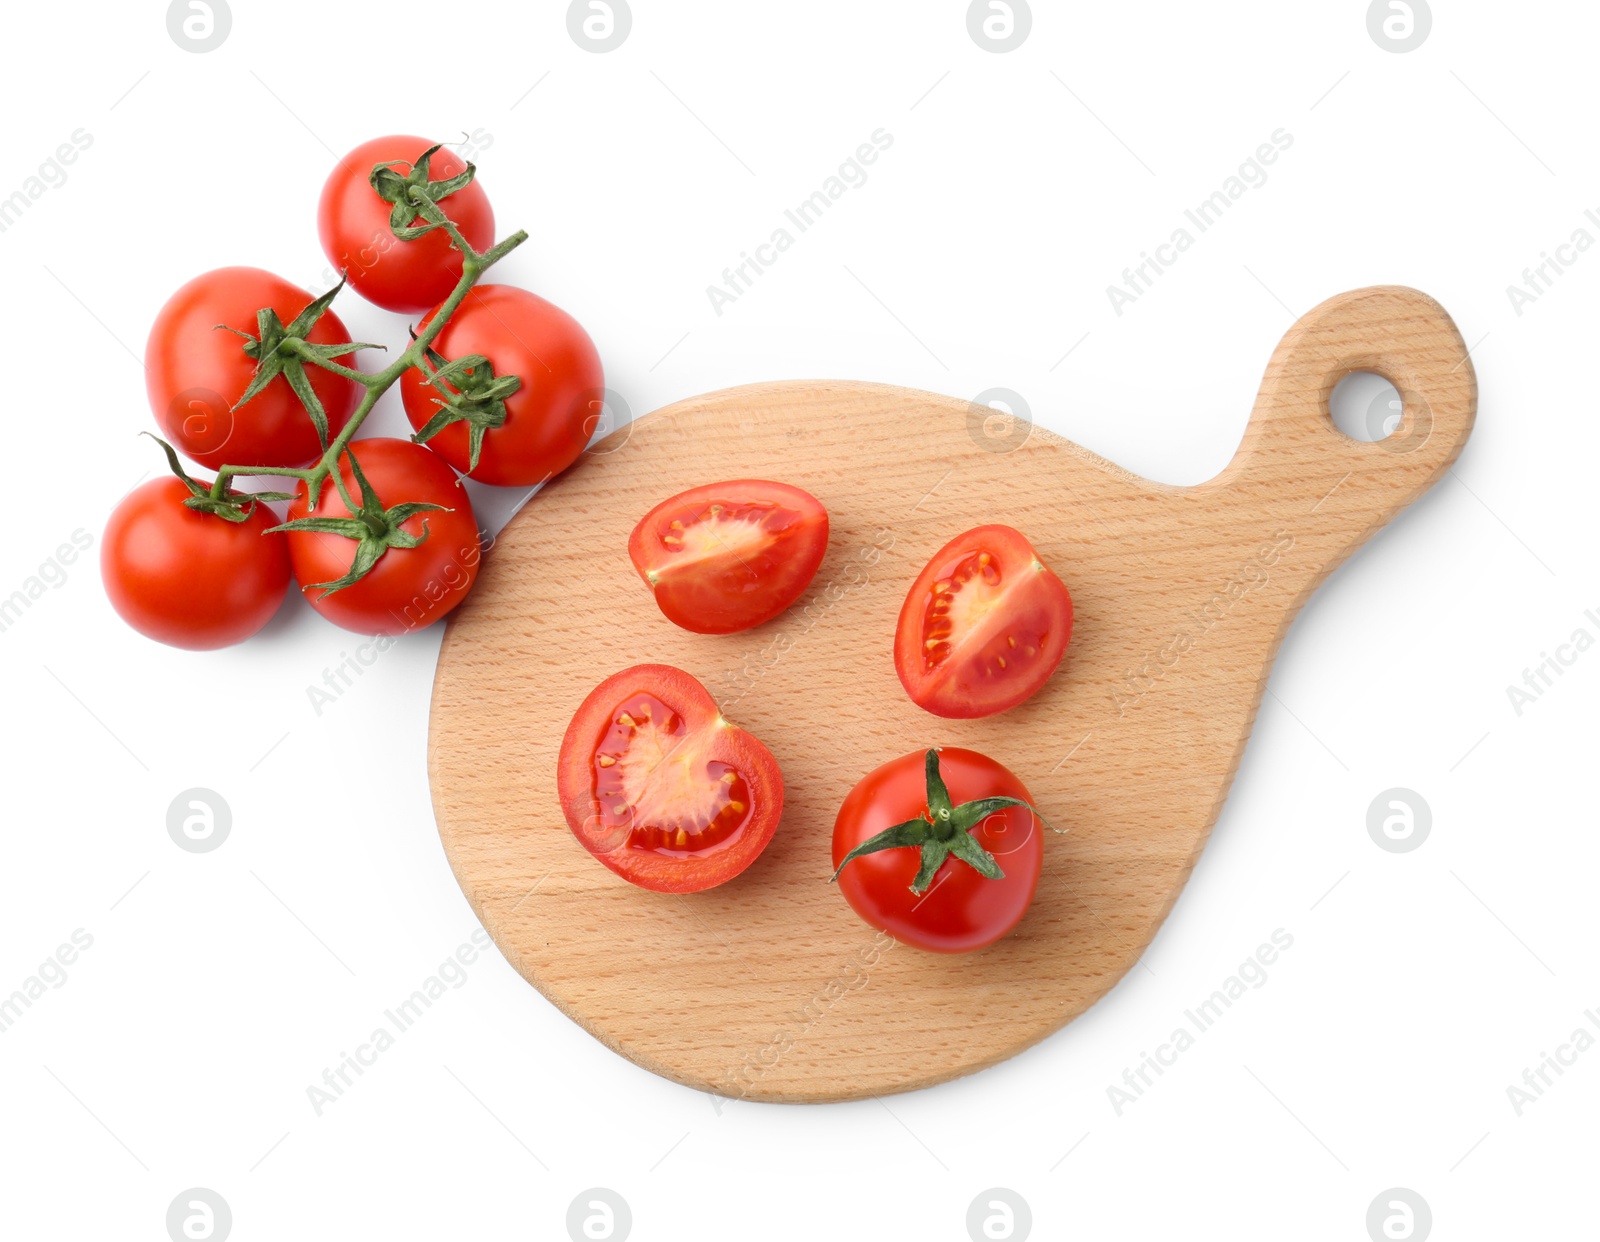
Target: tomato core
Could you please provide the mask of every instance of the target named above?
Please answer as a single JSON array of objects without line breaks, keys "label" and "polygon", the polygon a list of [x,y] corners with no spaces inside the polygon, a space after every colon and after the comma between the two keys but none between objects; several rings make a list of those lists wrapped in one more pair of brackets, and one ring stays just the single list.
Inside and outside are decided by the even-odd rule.
[{"label": "tomato core", "polygon": [[1019,615],[1004,608],[1008,596],[1020,584],[1018,579],[1040,569],[1037,561],[1008,577],[1000,562],[989,551],[978,551],[962,559],[948,574],[936,580],[930,589],[923,617],[923,659],[925,671],[931,673],[958,651],[969,652],[972,665],[982,676],[996,677],[1016,665],[1035,659],[1050,637],[1049,617],[1038,613]]},{"label": "tomato core", "polygon": [[789,530],[801,522],[804,515],[793,509],[771,502],[754,501],[735,505],[712,503],[686,520],[674,518],[658,539],[665,558],[662,565],[647,575],[653,583],[672,573],[721,558],[737,561],[739,567],[728,567],[731,574],[755,582],[759,576],[748,561],[764,552]]},{"label": "tomato core", "polygon": [[683,718],[654,695],[638,692],[619,704],[593,756],[593,792],[601,811],[601,829],[606,838],[624,842],[628,848],[683,858],[714,852],[741,831],[751,818],[752,799],[746,779],[728,763],[707,760]]}]

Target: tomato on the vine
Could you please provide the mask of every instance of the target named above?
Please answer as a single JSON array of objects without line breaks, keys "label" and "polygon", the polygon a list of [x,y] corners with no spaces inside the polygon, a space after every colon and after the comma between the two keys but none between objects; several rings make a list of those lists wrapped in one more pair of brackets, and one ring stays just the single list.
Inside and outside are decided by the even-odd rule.
[{"label": "tomato on the vine", "polygon": [[1073,605],[1065,585],[1038,557],[1024,535],[1005,525],[984,525],[959,534],[932,557],[910,589],[900,612],[894,643],[894,662],[898,676],[911,699],[925,710],[947,718],[981,718],[1019,705],[1041,689],[1062,660],[1072,631]]},{"label": "tomato on the vine", "polygon": [[[318,208],[318,235],[328,260],[362,296],[384,308],[406,314],[417,314],[446,299],[463,274],[463,259],[444,230],[436,228],[413,240],[400,240],[390,227],[394,205],[381,197],[368,180],[377,165],[385,165],[404,177],[414,171],[421,156],[436,144],[416,136],[391,135],[364,142],[341,160],[324,185]],[[489,199],[475,179],[437,200],[438,205],[473,249],[483,252],[493,243],[494,219]],[[427,179],[444,183],[463,174],[469,165],[446,147],[430,156]]]},{"label": "tomato on the vine", "polygon": [[901,756],[867,774],[846,797],[836,819],[832,847],[836,879],[847,901],[863,920],[908,945],[949,954],[983,948],[1012,932],[1031,904],[1042,867],[1042,821],[1024,784],[1004,766],[975,751],[949,747]]},{"label": "tomato on the vine", "polygon": [[[398,438],[356,439],[340,461],[340,478],[358,511],[355,525],[367,527],[361,541],[340,533],[301,529],[287,530],[288,548],[296,580],[313,608],[339,626],[363,634],[397,636],[432,624],[462,602],[475,582],[481,559],[481,542],[470,500],[452,468],[429,449]],[[347,520],[353,516],[331,477],[323,483],[316,507],[309,507],[304,484],[288,508],[290,523],[308,518]],[[365,541],[388,543],[369,570],[351,584],[329,591],[327,587],[350,574]],[[363,504],[365,490],[349,464],[352,453],[376,498],[386,510],[401,510],[391,523],[384,511]]]},{"label": "tomato on the vine", "polygon": [[760,740],[723,720],[712,697],[694,677],[669,665],[638,665],[607,678],[582,702],[565,733],[558,758],[557,789],[565,817],[578,841],[607,867],[635,885],[663,893],[696,892],[721,884],[747,869],[770,841],[781,817],[784,793],[779,765]]},{"label": "tomato on the vine", "polygon": [[[603,411],[603,370],[594,344],[580,324],[557,306],[525,290],[507,285],[483,284],[470,291],[432,344],[433,368],[473,356],[486,358],[489,366],[470,369],[442,389],[413,368],[400,379],[401,396],[411,425],[421,431],[441,414],[441,401],[459,397],[458,416],[426,439],[426,443],[459,470],[482,482],[503,486],[534,486],[565,470],[582,453]],[[475,467],[472,450],[474,420],[484,423]],[[492,385],[512,375],[520,382],[508,396]],[[437,312],[437,306],[421,323],[425,327]]]},{"label": "tomato on the vine", "polygon": [[[323,450],[313,421],[284,374],[276,374],[267,385],[235,409],[256,376],[258,361],[247,354],[244,337],[260,333],[259,312],[271,309],[283,326],[291,324],[314,300],[313,295],[268,271],[243,266],[214,269],[187,282],[166,301],[152,325],[145,349],[146,387],[150,405],[163,434],[188,457],[211,470],[226,464],[303,468],[316,460]],[[344,427],[360,401],[361,385],[317,366],[306,365],[304,372],[325,414],[331,437]],[[336,313],[326,309],[303,338],[316,346],[350,343],[351,338]],[[355,367],[353,353],[335,358],[342,365]]]},{"label": "tomato on the vine", "polygon": [[787,484],[756,480],[739,480],[693,488],[660,503],[641,519],[629,538],[629,556],[667,618],[684,629],[705,634],[733,633],[759,625],[784,612],[809,586],[828,548],[829,522],[826,509],[813,495]]},{"label": "tomato on the vine", "polygon": [[103,583],[114,609],[133,629],[161,643],[192,650],[210,650],[238,643],[258,632],[282,605],[290,579],[290,565],[285,536],[269,532],[276,519],[267,507],[258,504],[244,521],[235,522],[184,506],[192,491],[181,478],[166,476],[141,484],[117,505],[107,524],[100,555]]}]

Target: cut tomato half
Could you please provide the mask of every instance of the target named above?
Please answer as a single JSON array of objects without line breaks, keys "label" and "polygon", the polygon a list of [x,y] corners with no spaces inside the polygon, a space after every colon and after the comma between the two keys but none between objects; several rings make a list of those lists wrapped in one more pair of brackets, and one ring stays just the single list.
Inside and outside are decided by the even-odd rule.
[{"label": "cut tomato half", "polygon": [[1058,667],[1070,639],[1073,620],[1072,600],[1063,582],[1040,561],[1025,536],[1005,525],[986,525],[966,531],[936,553],[913,584],[900,613],[894,644],[895,669],[910,698],[925,710],[947,718],[977,718],[1004,711],[1026,701],[1042,687]]},{"label": "cut tomato half", "polygon": [[688,631],[711,634],[738,632],[766,622],[786,610],[807,589],[827,550],[829,527],[827,511],[813,495],[787,484],[758,480],[740,480],[692,488],[657,505],[637,524],[629,540],[629,556],[667,618]]},{"label": "cut tomato half", "polygon": [[776,760],[756,738],[724,720],[709,693],[692,675],[667,665],[639,665],[607,678],[582,702],[567,729],[558,758],[558,793],[566,819],[579,842],[606,866],[635,885],[665,893],[696,892],[721,884],[744,871],[770,842],[783,811],[783,782]]}]

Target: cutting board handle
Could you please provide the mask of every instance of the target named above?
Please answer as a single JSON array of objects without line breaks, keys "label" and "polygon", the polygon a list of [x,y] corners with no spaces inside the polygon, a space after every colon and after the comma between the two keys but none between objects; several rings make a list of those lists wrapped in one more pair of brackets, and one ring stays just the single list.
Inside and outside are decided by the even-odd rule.
[{"label": "cutting board handle", "polygon": [[[1444,307],[1422,292],[1402,286],[1375,286],[1335,295],[1301,317],[1284,336],[1270,359],[1241,447],[1216,483],[1231,491],[1272,492],[1290,505],[1319,503],[1328,496],[1327,517],[1339,512],[1366,523],[1357,527],[1366,533],[1420,495],[1456,460],[1470,433],[1476,410],[1476,378],[1463,339]],[[1328,399],[1339,379],[1358,370],[1381,374],[1397,388],[1404,406],[1400,423],[1386,439],[1368,443],[1345,436],[1332,422]]]}]

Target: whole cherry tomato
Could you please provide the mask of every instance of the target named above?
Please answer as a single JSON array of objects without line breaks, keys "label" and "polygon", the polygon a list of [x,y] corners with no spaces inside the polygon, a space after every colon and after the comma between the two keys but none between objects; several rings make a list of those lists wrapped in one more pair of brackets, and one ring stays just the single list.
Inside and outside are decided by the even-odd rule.
[{"label": "whole cherry tomato", "polygon": [[948,747],[902,756],[872,771],[846,796],[836,819],[832,849],[837,881],[847,901],[866,922],[906,944],[947,954],[983,948],[1005,936],[1019,923],[1033,899],[1042,866],[1042,822],[1022,781],[1002,765],[978,752]]},{"label": "whole cherry tomato", "polygon": [[[314,300],[313,295],[268,271],[249,267],[227,267],[204,273],[182,286],[159,310],[147,340],[145,358],[147,397],[162,432],[184,455],[212,470],[224,465],[306,467],[323,452],[313,420],[281,373],[245,403],[234,410],[255,376],[258,361],[248,356],[242,333],[258,336],[258,312],[269,308],[286,327]],[[360,384],[308,363],[303,370],[324,411],[331,439],[347,422],[362,397]],[[313,344],[341,344],[352,339],[332,309],[324,311],[304,339]],[[337,357],[336,362],[353,368],[354,354]]]},{"label": "whole cherry tomato", "polygon": [[[415,546],[388,546],[366,574],[352,584],[330,592],[320,585],[338,581],[350,572],[361,544],[344,534],[292,529],[286,533],[294,574],[311,606],[340,627],[368,635],[399,635],[433,624],[464,600],[476,580],[481,558],[481,541],[469,498],[450,466],[427,448],[397,438],[357,439],[349,446],[383,512],[420,504],[439,506],[389,522],[381,511],[369,513],[379,538],[396,528]],[[309,517],[347,519],[353,515],[330,477],[323,485],[316,508],[309,507],[303,483],[288,511],[290,521]],[[364,493],[346,454],[340,461],[342,484],[359,510],[364,508]]]},{"label": "whole cherry tomato", "polygon": [[[517,376],[521,386],[503,399],[503,424],[484,429],[476,467],[472,467],[470,420],[464,419],[445,426],[425,442],[454,466],[479,481],[502,486],[533,486],[567,469],[584,449],[604,409],[603,373],[596,347],[580,324],[563,310],[527,291],[507,285],[485,284],[472,289],[433,343],[434,353],[447,362],[475,355],[487,358],[491,369],[467,374],[447,392],[473,394],[505,376]],[[400,379],[401,396],[411,425],[420,430],[439,413],[445,393],[413,368]]]},{"label": "whole cherry tomato", "polygon": [[[382,307],[405,314],[417,314],[444,300],[463,276],[463,257],[442,229],[434,229],[411,241],[401,241],[390,226],[394,205],[380,197],[368,178],[380,163],[405,176],[413,172],[421,156],[436,144],[416,136],[392,135],[367,141],[344,157],[325,182],[318,208],[318,231],[323,250],[335,269],[344,272],[350,284],[364,297]],[[489,198],[476,180],[435,201],[474,249],[483,252],[493,244],[494,218]],[[448,181],[466,171],[466,162],[445,147],[431,155],[426,176],[430,182]],[[414,228],[426,223],[420,218],[411,222]]]},{"label": "whole cherry tomato", "polygon": [[179,477],[161,477],[140,485],[119,503],[109,519],[101,547],[101,572],[107,594],[115,610],[133,629],[161,643],[192,650],[209,650],[237,644],[260,630],[282,605],[291,573],[286,538],[280,533],[268,533],[277,519],[265,505],[257,505],[247,520],[237,523],[183,505],[192,492]]}]

